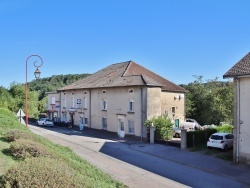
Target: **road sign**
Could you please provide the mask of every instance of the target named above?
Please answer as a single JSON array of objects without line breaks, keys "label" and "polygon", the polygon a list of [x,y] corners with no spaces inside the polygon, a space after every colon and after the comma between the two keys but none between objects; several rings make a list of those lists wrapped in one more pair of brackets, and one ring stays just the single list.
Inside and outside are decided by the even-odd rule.
[{"label": "road sign", "polygon": [[26,116],[22,109],[20,108],[16,115],[18,117],[22,117]]}]

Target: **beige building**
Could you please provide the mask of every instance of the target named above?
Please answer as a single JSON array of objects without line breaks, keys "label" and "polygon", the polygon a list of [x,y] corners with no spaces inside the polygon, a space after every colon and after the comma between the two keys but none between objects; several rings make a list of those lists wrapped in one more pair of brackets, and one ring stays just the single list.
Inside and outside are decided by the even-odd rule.
[{"label": "beige building", "polygon": [[228,71],[223,75],[223,78],[234,78],[234,144],[234,162],[241,163],[250,164],[250,127],[249,129],[250,122],[250,118],[249,114],[250,108],[250,53],[245,56],[238,62]]},{"label": "beige building", "polygon": [[48,93],[48,112],[50,117],[57,117],[58,121],[71,122],[75,125],[83,125],[90,128],[99,129],[115,132],[122,137],[126,135],[134,135],[138,137],[145,138],[146,134],[145,120],[150,119],[155,116],[158,116],[166,114],[170,117],[174,124],[178,127],[185,117],[185,94],[186,90],[179,86],[167,80],[147,69],[131,61],[113,64],[83,79],[62,88],[56,92]]}]

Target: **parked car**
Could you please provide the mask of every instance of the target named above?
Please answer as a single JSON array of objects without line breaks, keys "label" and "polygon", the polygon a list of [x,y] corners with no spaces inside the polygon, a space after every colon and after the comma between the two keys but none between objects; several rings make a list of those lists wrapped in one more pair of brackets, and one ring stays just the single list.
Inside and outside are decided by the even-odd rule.
[{"label": "parked car", "polygon": [[186,118],[185,121],[180,124],[180,128],[183,128],[189,130],[200,130],[202,129],[200,124],[195,120],[194,119]]},{"label": "parked car", "polygon": [[181,136],[181,131],[178,127],[174,127],[173,130],[173,136],[177,138],[180,138]]},{"label": "parked car", "polygon": [[54,126],[54,123],[52,121],[47,118],[42,118],[36,122],[37,125],[50,126]]},{"label": "parked car", "polygon": [[226,150],[233,147],[233,134],[227,133],[223,133],[220,132],[212,134],[207,142],[207,147],[210,148],[210,147],[219,148],[223,150]]}]

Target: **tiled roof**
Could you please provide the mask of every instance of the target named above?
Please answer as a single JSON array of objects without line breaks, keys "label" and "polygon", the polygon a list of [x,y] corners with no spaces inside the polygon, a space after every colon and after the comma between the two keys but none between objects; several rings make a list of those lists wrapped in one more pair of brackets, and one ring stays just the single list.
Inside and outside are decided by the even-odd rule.
[{"label": "tiled roof", "polygon": [[250,75],[250,52],[246,55],[238,62],[229,70],[223,75],[223,78],[239,76]]},{"label": "tiled roof", "polygon": [[103,69],[74,83],[59,89],[60,90],[86,89],[93,88],[111,87],[130,86],[153,86],[162,87],[162,90],[170,91],[175,92],[185,92],[187,91],[183,88],[167,80],[147,69],[131,61],[113,64]]}]

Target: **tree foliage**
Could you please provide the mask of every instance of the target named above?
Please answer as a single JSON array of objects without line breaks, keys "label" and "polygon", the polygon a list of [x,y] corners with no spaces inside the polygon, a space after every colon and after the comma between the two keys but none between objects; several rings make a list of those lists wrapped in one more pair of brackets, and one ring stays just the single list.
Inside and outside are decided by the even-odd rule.
[{"label": "tree foliage", "polygon": [[[31,81],[28,85],[29,92],[28,93],[28,101],[29,117],[37,118],[40,112],[45,112],[45,105],[47,102],[47,98],[45,94],[45,92],[54,91],[62,87],[72,83],[78,80],[87,76],[89,74],[69,74],[67,75],[57,75],[59,76],[54,75],[54,76]],[[2,108],[6,108],[14,112],[16,112],[21,108],[25,111],[26,111],[25,107],[26,105],[25,103],[26,99],[25,84],[17,83],[18,82],[14,82],[10,85],[9,89],[3,88],[5,87],[0,87],[0,107]]]},{"label": "tree foliage", "polygon": [[221,82],[216,78],[212,80],[207,80],[205,83],[202,79],[202,76],[195,76],[196,80],[188,85],[181,85],[189,91],[186,95],[186,117],[192,118],[197,120],[201,124],[214,124],[218,125],[222,122],[226,122],[231,124],[233,119],[233,83],[229,81],[225,82]]}]

